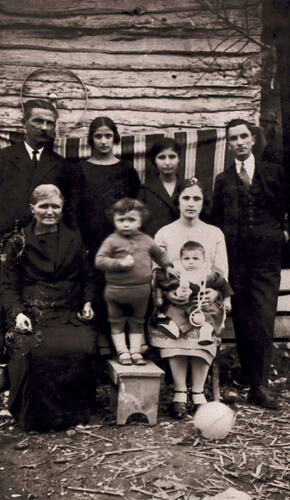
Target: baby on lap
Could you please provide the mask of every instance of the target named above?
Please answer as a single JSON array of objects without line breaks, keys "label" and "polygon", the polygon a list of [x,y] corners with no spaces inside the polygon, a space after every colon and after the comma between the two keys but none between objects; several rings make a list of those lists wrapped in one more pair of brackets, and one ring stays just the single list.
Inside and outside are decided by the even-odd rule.
[{"label": "baby on lap", "polygon": [[[230,297],[233,293],[229,284],[217,269],[210,269],[206,261],[204,248],[200,243],[193,241],[187,241],[180,250],[180,260],[173,262],[177,277],[172,276],[168,279],[162,269],[157,269],[155,278],[157,286],[156,293],[157,308],[155,319],[158,329],[171,338],[176,338],[194,328],[198,329],[199,345],[210,345],[213,341],[213,333],[219,334],[221,327],[220,315],[231,310],[231,301]],[[209,288],[219,291],[216,301],[207,307],[204,303],[205,291]]]}]

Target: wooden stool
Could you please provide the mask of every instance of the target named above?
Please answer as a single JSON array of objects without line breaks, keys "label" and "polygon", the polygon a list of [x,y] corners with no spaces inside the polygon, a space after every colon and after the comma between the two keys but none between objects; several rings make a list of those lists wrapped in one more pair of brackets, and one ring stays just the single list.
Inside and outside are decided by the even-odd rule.
[{"label": "wooden stool", "polygon": [[116,421],[117,425],[124,425],[130,415],[138,413],[145,414],[150,425],[155,425],[157,422],[157,417],[161,377],[164,375],[164,371],[162,370],[151,361],[147,361],[146,365],[142,366],[131,365],[127,366],[122,365],[114,360],[108,360],[109,371],[110,377],[113,383],[111,386],[111,409],[116,412]]}]

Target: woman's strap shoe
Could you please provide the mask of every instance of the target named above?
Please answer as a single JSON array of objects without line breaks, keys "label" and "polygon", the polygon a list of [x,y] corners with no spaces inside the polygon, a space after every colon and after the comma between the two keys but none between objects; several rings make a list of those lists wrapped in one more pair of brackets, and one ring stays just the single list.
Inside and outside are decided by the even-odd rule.
[{"label": "woman's strap shoe", "polygon": [[187,413],[186,404],[187,403],[177,402],[171,402],[170,407],[170,413],[173,418],[177,419],[181,419],[185,417]]},{"label": "woman's strap shoe", "polygon": [[173,418],[177,419],[181,419],[185,417],[187,413],[186,401],[187,399],[187,390],[181,391],[183,390],[174,390],[174,394],[185,394],[179,399],[183,399],[185,400],[181,402],[179,401],[172,401],[170,404],[170,413]]}]

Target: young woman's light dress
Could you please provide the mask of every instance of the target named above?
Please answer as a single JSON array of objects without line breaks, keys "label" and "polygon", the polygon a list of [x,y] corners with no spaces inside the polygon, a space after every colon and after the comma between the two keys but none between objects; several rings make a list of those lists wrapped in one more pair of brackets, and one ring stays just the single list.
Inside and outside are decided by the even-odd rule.
[{"label": "young woman's light dress", "polygon": [[[228,273],[227,254],[224,236],[221,230],[214,226],[207,224],[200,220],[196,223],[194,227],[185,227],[181,220],[178,220],[161,228],[155,235],[155,240],[159,246],[163,249],[170,261],[174,261],[180,258],[180,248],[188,241],[197,241],[205,247],[206,259],[210,266],[214,266],[227,278]],[[160,353],[161,357],[170,357],[179,355],[184,356],[195,356],[203,358],[210,365],[216,353],[216,346],[208,348],[197,344],[195,333],[193,328],[187,335],[182,335],[177,339],[172,339],[161,334],[157,330],[153,329],[151,333],[151,344],[156,347],[160,347]]]}]

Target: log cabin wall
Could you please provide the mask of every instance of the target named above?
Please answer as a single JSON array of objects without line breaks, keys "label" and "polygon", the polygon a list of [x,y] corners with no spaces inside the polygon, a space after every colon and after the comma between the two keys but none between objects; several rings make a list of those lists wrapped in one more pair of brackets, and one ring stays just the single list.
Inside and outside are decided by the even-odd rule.
[{"label": "log cabin wall", "polygon": [[[260,6],[257,0],[230,0],[224,1],[192,0],[121,0],[0,0],[1,52],[0,77],[1,109],[0,126],[2,130],[21,130],[21,87],[23,99],[50,96],[60,113],[58,133],[67,136],[85,136],[89,122],[99,115],[107,115],[116,122],[122,134],[167,131],[172,132],[182,129],[223,127],[230,118],[242,117],[258,123],[260,107],[260,87],[257,76],[260,70]],[[208,10],[207,4],[228,5],[227,14],[230,24],[226,25],[220,20],[224,10]]]}]

